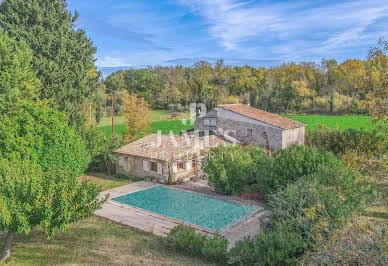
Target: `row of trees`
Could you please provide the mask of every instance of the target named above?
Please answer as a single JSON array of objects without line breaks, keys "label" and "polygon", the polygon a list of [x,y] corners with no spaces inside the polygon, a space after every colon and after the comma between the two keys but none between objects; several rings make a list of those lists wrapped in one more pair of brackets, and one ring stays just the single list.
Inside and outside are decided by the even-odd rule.
[{"label": "row of trees", "polygon": [[[274,68],[254,68],[249,66],[237,67],[226,66],[221,59],[214,65],[201,61],[190,67],[177,66],[173,67],[151,67],[147,69],[119,71],[108,76],[105,81],[105,85],[109,94],[114,90],[135,93],[146,100],[152,108],[166,109],[171,105],[180,105],[185,106],[192,102],[203,102],[209,109],[221,103],[249,102],[253,106],[273,112],[333,112],[366,113],[371,99],[378,98],[384,100],[379,93],[377,87],[385,87],[385,97],[387,92],[387,86],[381,83],[386,79],[388,65],[387,48],[387,42],[381,39],[377,48],[371,51],[367,59],[363,60],[349,59],[340,64],[335,60],[322,60],[321,64],[309,63],[288,63]],[[120,110],[120,97],[118,93],[118,101],[116,107],[116,111]],[[109,97],[105,97],[109,102]]]}]

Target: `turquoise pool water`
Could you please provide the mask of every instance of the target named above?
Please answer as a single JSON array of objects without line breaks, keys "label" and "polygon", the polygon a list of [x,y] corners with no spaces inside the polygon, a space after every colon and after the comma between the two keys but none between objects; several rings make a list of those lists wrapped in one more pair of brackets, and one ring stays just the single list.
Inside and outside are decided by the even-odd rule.
[{"label": "turquoise pool water", "polygon": [[229,202],[196,194],[158,186],[143,190],[112,199],[115,201],[176,219],[200,226],[219,231],[221,231],[231,224],[248,215],[252,214],[259,209],[253,206]]}]

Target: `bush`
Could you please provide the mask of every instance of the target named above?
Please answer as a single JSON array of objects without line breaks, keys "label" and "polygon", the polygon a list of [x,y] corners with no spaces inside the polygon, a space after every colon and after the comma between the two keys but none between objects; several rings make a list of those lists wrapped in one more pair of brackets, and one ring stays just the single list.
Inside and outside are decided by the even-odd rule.
[{"label": "bush", "polygon": [[169,242],[172,243],[175,248],[179,250],[184,251],[193,256],[200,256],[210,261],[213,261],[221,264],[225,262],[227,250],[228,242],[227,240],[217,235],[210,237],[201,234],[197,234],[194,229],[188,226],[183,225],[179,225],[170,231],[168,238]]},{"label": "bush", "polygon": [[335,167],[338,165],[342,165],[341,161],[329,152],[321,151],[316,148],[294,145],[285,149],[277,151],[271,158],[271,163],[266,167],[262,173],[262,175],[257,177],[260,187],[261,193],[267,194],[275,191],[296,180],[300,177],[314,173],[320,165],[326,165],[329,167]]},{"label": "bush", "polygon": [[307,133],[306,142],[311,146],[337,154],[345,154],[348,152],[355,152],[362,154],[369,155],[370,157],[379,156],[385,151],[387,138],[386,132],[377,129],[370,131],[348,129],[343,131],[336,129],[330,129],[326,127],[321,127],[318,129]]},{"label": "bush", "polygon": [[87,167],[90,161],[90,157],[87,152],[85,144],[82,138],[76,132],[73,128],[68,126],[67,120],[64,114],[49,107],[43,103],[39,103],[23,101],[20,101],[8,107],[0,110],[0,157],[4,159],[28,160],[41,166],[44,172],[48,171],[54,168],[68,172],[77,177],[83,174]]},{"label": "bush", "polygon": [[350,224],[343,230],[339,230],[326,241],[322,241],[315,246],[315,252],[307,252],[300,260],[301,264],[306,265],[388,265],[388,256],[384,247],[384,242],[387,238],[386,226],[383,223],[375,221],[366,221],[362,219],[358,219]]},{"label": "bush", "polygon": [[287,224],[282,224],[280,223],[265,229],[254,242],[247,240],[238,242],[235,247],[231,249],[228,255],[228,263],[234,265],[295,265],[297,260],[293,259],[304,252],[302,237],[288,228]]},{"label": "bush", "polygon": [[207,175],[208,181],[215,189],[218,193],[225,194],[238,194],[247,189],[249,189],[249,186],[257,183],[256,179],[262,169],[261,165],[266,163],[268,160],[264,150],[256,146],[248,146],[245,151],[242,146],[238,145],[232,146],[219,146],[211,150],[205,160],[203,169]]},{"label": "bush", "polygon": [[328,240],[334,231],[343,226],[346,220],[362,210],[375,198],[376,194],[369,184],[367,177],[348,171],[343,164],[330,165],[320,164],[311,174],[303,176],[276,191],[268,196],[269,204],[273,211],[274,226],[265,229],[254,242],[246,241],[239,242],[228,254],[228,260],[229,264],[246,265],[258,264],[263,265],[289,265],[297,264],[297,259],[305,252],[314,248],[316,244]]},{"label": "bush", "polygon": [[87,145],[87,149],[91,157],[91,162],[88,167],[89,170],[95,170],[101,172],[105,172],[109,174],[113,174],[115,172],[116,162],[117,161],[116,156],[112,153],[121,146],[121,142],[120,138],[116,137],[111,137],[101,132],[95,128],[93,128],[84,132],[84,138]]}]

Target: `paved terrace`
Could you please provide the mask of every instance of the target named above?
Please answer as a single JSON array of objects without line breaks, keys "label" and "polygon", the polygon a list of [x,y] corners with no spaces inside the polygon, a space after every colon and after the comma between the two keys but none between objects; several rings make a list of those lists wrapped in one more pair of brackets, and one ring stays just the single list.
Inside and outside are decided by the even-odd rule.
[{"label": "paved terrace", "polygon": [[189,225],[194,228],[197,232],[207,234],[218,234],[227,238],[229,242],[230,247],[234,246],[236,242],[247,237],[255,237],[260,233],[262,225],[269,220],[271,212],[265,209],[265,205],[259,202],[247,200],[234,196],[226,196],[217,194],[208,186],[202,182],[190,182],[180,185],[171,185],[167,187],[213,197],[222,200],[248,204],[258,206],[259,210],[255,213],[241,221],[228,227],[226,231],[219,232],[206,228],[188,223],[165,216],[113,201],[110,199],[123,195],[135,192],[158,185],[163,186],[165,185],[157,184],[150,182],[142,181],[120,187],[101,193],[102,198],[109,193],[109,198],[108,202],[104,204],[102,208],[95,213],[97,216],[112,220],[121,224],[136,228],[144,231],[151,232],[157,235],[166,236],[172,228],[180,224],[184,224]]}]

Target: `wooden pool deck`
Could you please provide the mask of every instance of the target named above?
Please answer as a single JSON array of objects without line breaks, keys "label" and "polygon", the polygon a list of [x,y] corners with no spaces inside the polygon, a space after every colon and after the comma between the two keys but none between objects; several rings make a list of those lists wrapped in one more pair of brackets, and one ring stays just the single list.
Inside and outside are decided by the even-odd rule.
[{"label": "wooden pool deck", "polygon": [[218,199],[254,205],[258,207],[258,211],[250,216],[236,223],[229,227],[224,231],[220,232],[199,226],[191,224],[175,219],[114,201],[111,199],[119,196],[135,192],[155,186],[165,186],[160,184],[156,184],[151,182],[141,181],[106,191],[100,194],[102,198],[109,193],[109,200],[104,204],[100,210],[96,211],[96,215],[119,223],[125,225],[162,236],[166,236],[172,228],[180,224],[185,224],[191,226],[198,232],[208,234],[218,234],[223,236],[228,239],[231,248],[236,242],[247,237],[255,237],[260,233],[262,225],[270,219],[271,212],[266,209],[264,204],[255,201],[245,200],[235,196],[225,196],[217,194],[209,187],[203,183],[191,182],[180,185],[171,185],[166,187],[213,197]]}]

